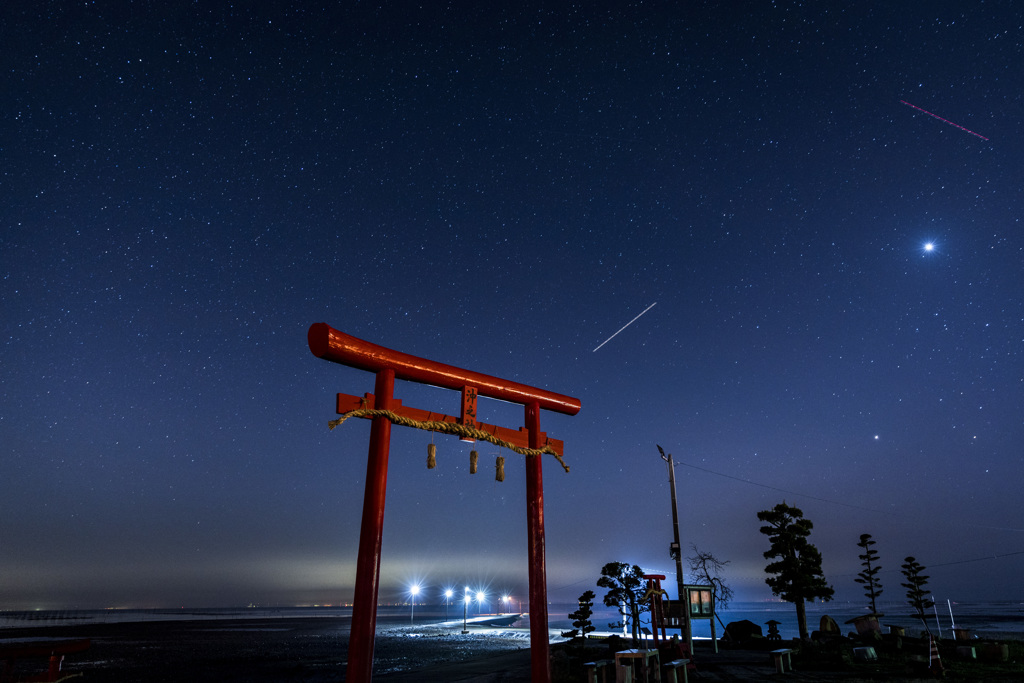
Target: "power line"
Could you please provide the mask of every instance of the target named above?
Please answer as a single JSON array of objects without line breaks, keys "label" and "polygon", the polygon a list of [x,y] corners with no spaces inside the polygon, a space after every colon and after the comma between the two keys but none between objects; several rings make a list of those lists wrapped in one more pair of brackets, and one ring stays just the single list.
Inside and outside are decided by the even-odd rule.
[{"label": "power line", "polygon": [[[930,563],[925,566],[928,571],[936,568],[980,562],[1001,559],[1013,556],[1024,555],[1024,550],[1001,554],[949,562],[932,564]],[[829,575],[835,578],[842,578],[852,576],[857,576],[860,574],[847,573],[841,574]],[[895,574],[901,570],[889,569],[881,572],[883,574]]]},{"label": "power line", "polygon": [[715,471],[687,463],[679,460],[675,460],[676,463],[681,465],[712,474],[744,483],[792,495],[799,496],[817,501],[880,514],[891,514],[891,511],[886,511],[868,508],[838,501],[817,497],[802,493],[784,489],[768,485]]},{"label": "power line", "polygon": [[1012,556],[1024,555],[1024,550],[1013,552],[964,560],[928,565],[928,569],[963,564],[1000,559]]},{"label": "power line", "polygon": [[[860,510],[882,514],[892,514],[876,509],[863,507],[788,490],[768,485],[719,472],[674,459],[675,463],[704,472],[736,481],[792,495],[799,496],[818,501]],[[1014,556],[1024,555],[1024,550],[988,556],[928,565],[928,569],[959,565],[1001,559]],[[1007,531],[1022,531],[1022,529],[1003,527],[986,526],[963,523],[955,523],[953,525]]]},{"label": "power line", "polygon": [[[674,459],[674,463],[711,474],[747,484],[817,501],[873,513],[891,515],[894,510],[886,511],[864,507],[829,499],[809,495],[764,484],[750,480],[719,472]],[[985,529],[1000,531],[1022,532],[1024,529],[1013,527],[1004,527],[988,525],[983,525],[966,522],[950,521],[949,526]],[[968,560],[964,562],[971,562],[977,560]],[[1006,555],[1001,555],[993,557],[1002,557]],[[991,558],[979,558],[983,560]]]}]

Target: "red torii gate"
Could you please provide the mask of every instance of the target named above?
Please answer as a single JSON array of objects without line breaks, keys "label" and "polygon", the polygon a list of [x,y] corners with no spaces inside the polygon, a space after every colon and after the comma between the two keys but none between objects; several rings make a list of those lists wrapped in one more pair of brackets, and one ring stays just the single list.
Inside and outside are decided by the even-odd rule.
[{"label": "red torii gate", "polygon": [[[337,409],[340,414],[359,409],[387,410],[398,416],[420,421],[433,421],[454,423],[484,431],[516,446],[537,451],[525,456],[528,536],[529,600],[531,647],[531,680],[535,683],[548,683],[550,679],[541,449],[562,456],[562,442],[548,438],[540,429],[540,408],[574,416],[582,407],[578,399],[399,352],[358,339],[334,329],[325,323],[314,323],[308,330],[308,342],[311,353],[320,358],[376,373],[374,393],[360,397],[338,394]],[[346,678],[350,682],[371,683],[372,671],[391,422],[389,417],[378,415],[372,418]],[[462,391],[462,417],[457,418],[403,406],[393,395],[396,378]],[[489,397],[523,405],[525,409],[525,427],[516,430],[486,425],[476,421],[476,395]]]}]

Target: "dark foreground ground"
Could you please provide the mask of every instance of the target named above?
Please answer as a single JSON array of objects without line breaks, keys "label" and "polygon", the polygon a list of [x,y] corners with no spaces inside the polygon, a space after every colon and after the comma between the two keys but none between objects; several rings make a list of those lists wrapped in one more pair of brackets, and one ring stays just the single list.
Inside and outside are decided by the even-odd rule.
[{"label": "dark foreground ground", "polygon": [[[344,681],[349,619],[317,618],[126,623],[0,630],[0,644],[30,640],[90,638],[92,644],[86,652],[69,655],[64,668],[69,673],[82,673],[81,683],[169,682],[206,683],[311,683]],[[477,628],[462,636],[461,625],[413,625],[379,623],[375,654],[375,681],[386,683],[438,682],[488,683],[530,681],[529,633],[522,629]],[[796,671],[776,674],[765,648],[749,647],[712,652],[707,642],[697,646],[698,669],[690,673],[690,681],[810,681],[831,682],[936,680],[911,655],[920,645],[912,640],[898,650],[880,647],[877,662],[859,662],[851,657],[850,643],[839,643],[798,654],[794,660]],[[957,659],[953,644],[943,644],[944,679],[950,681],[993,682],[1024,681],[1024,644],[1011,641],[1009,662]],[[608,645],[592,642],[583,652],[560,643],[552,646],[552,679],[557,682],[587,681],[582,662],[608,656]],[[19,674],[38,673],[45,668],[44,660],[35,660]]]}]

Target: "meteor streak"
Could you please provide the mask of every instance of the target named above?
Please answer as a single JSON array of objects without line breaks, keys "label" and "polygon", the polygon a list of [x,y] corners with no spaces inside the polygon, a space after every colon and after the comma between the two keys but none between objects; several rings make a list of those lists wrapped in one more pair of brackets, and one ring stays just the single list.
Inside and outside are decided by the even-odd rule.
[{"label": "meteor streak", "polygon": [[594,349],[594,353],[629,326],[657,304],[657,302],[654,302],[643,311]]},{"label": "meteor streak", "polygon": [[901,103],[914,109],[922,112],[936,119],[953,126],[983,140],[988,141],[988,138],[962,126],[908,102],[904,100],[900,100]]}]

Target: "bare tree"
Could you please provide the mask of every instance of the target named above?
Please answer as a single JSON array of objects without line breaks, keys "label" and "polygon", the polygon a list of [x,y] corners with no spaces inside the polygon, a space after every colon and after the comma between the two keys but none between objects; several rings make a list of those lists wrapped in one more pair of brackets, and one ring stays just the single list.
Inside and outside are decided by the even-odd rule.
[{"label": "bare tree", "polygon": [[[733,596],[733,590],[724,581],[721,576],[725,568],[731,562],[727,560],[720,560],[711,553],[699,550],[694,543],[690,545],[694,555],[687,558],[691,573],[695,581],[712,587],[712,597],[715,611],[714,616],[725,630],[725,625],[718,615],[718,608],[726,609]],[[717,652],[717,641],[715,623],[711,621],[711,636]],[[685,599],[681,595],[679,599]],[[688,605],[683,607],[688,609]]]},{"label": "bare tree", "polygon": [[729,601],[733,596],[733,591],[720,577],[726,566],[730,564],[729,560],[720,560],[711,553],[699,550],[696,545],[691,544],[694,555],[687,558],[692,575],[697,582],[712,586],[716,605],[726,608]]}]

